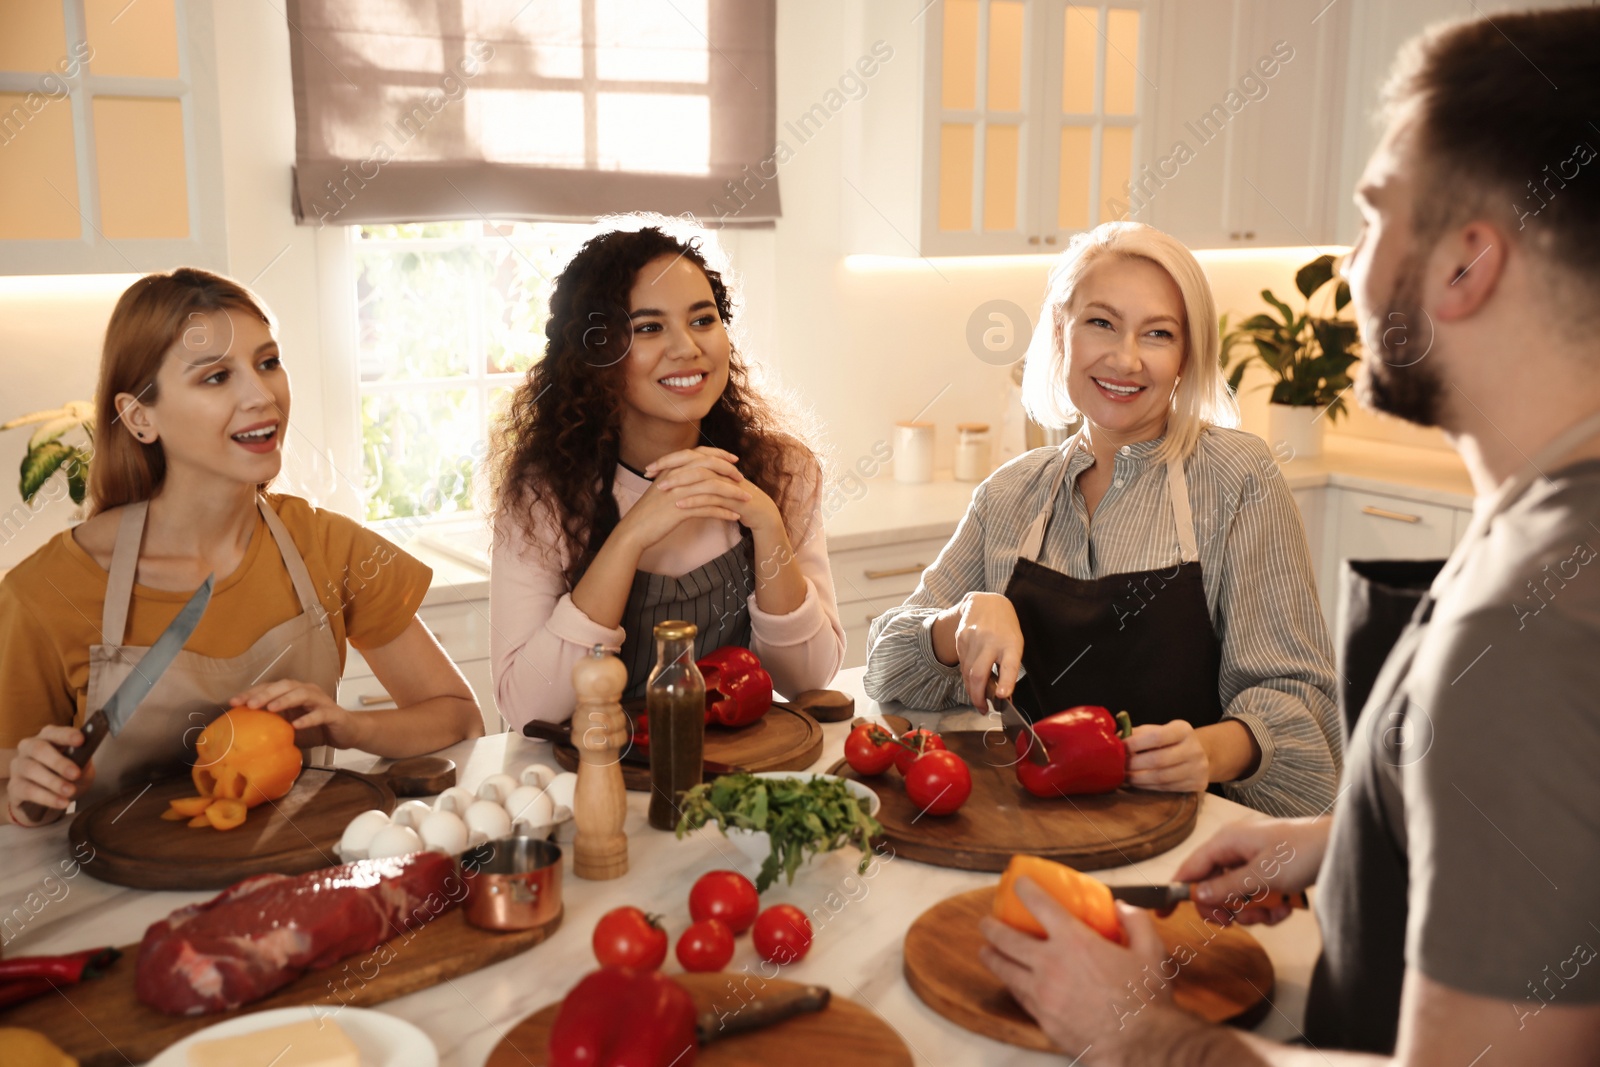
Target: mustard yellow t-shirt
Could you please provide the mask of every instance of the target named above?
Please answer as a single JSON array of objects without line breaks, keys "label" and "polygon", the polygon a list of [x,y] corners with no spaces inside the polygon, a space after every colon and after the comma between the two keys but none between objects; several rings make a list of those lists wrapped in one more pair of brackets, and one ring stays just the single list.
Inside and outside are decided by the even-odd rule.
[{"label": "mustard yellow t-shirt", "polygon": [[[0,580],[0,748],[11,748],[49,724],[80,724],[85,720],[90,646],[101,643],[100,627],[109,576],[66,530],[27,558]],[[303,558],[332,627],[342,670],[347,640],[359,649],[379,648],[400,636],[415,615],[431,582],[432,570],[376,533],[337,513],[318,509],[297,497],[269,494],[266,499],[282,521]],[[260,515],[240,567],[215,587],[210,605],[184,649],[204,656],[226,658],[244,653],[268,630],[302,612],[289,574],[265,521]],[[142,647],[152,644],[193,593],[157,590],[135,584],[123,644]]]}]

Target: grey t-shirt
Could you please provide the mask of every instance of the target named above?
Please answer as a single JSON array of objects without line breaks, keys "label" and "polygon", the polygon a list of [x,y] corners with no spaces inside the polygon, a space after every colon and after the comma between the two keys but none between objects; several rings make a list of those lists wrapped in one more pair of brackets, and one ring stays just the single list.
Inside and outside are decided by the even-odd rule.
[{"label": "grey t-shirt", "polygon": [[1403,972],[1408,966],[1451,989],[1510,1002],[1506,1010],[1529,1026],[1544,1005],[1600,1002],[1600,679],[1600,461],[1585,461],[1538,482],[1496,519],[1437,601],[1426,601],[1382,669],[1347,747],[1345,788],[1337,801],[1330,845],[1318,885],[1317,910],[1324,942],[1307,1007],[1306,1036],[1315,1045],[1389,1053],[1395,1044]]}]

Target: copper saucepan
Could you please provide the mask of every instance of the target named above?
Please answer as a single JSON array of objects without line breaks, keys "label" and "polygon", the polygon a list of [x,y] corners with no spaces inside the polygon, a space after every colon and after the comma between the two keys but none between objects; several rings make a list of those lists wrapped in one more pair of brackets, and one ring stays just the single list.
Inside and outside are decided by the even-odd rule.
[{"label": "copper saucepan", "polygon": [[462,854],[461,865],[467,888],[464,910],[467,922],[479,928],[497,931],[526,930],[549,923],[562,913],[561,889],[562,855],[560,847],[552,842],[527,836],[513,836],[488,842]]}]

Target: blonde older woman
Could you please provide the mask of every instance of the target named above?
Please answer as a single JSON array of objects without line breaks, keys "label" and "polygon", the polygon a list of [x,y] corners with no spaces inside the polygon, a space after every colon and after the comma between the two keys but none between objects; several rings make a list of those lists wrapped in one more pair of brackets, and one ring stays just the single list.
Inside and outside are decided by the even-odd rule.
[{"label": "blonde older woman", "polygon": [[1215,784],[1241,802],[1278,815],[1322,814],[1335,798],[1342,745],[1330,644],[1317,602],[1305,533],[1288,488],[1263,440],[1235,429],[1238,414],[1218,366],[1216,308],[1201,266],[1180,242],[1146,225],[1108,223],[1074,239],[1050,274],[1047,298],[1027,358],[1023,401],[1037,422],[1062,428],[1080,414],[1083,428],[1062,447],[1036,449],[1007,464],[979,486],[956,534],[904,604],[877,619],[870,630],[866,693],[925,710],[984,704],[987,683],[1034,719],[1081,703],[1128,710],[1136,726],[1129,743],[1129,784],[1157,790],[1194,791]]}]

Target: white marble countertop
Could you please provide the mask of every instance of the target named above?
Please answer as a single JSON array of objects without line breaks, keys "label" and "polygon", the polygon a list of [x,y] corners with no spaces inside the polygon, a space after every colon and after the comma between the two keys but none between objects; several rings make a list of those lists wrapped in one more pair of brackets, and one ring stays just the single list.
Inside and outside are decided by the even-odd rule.
[{"label": "white marble countertop", "polygon": [[[572,877],[569,845],[564,880],[565,922],[549,941],[511,959],[376,1007],[418,1025],[436,1044],[444,1067],[479,1067],[502,1035],[520,1019],[558,998],[595,965],[589,942],[596,919],[607,910],[627,903],[663,914],[673,939],[688,925],[687,894],[696,877],[708,870],[733,867],[753,876],[756,867],[711,828],[680,841],[645,824],[645,794],[629,793],[630,872],[614,882],[586,882]],[[918,1064],[1047,1064],[1061,1060],[989,1040],[950,1023],[922,1004],[902,977],[901,943],[908,926],[923,910],[948,897],[996,882],[995,875],[930,866],[902,858],[879,859],[865,877],[857,877],[852,851],[824,855],[802,870],[792,886],[780,882],[763,895],[763,906],[787,901],[812,914],[816,941],[806,960],[784,969],[784,977],[819,984],[876,1010],[904,1037]],[[101,883],[82,873],[64,881],[59,864],[69,856],[65,820],[40,831],[0,825],[0,923],[4,923],[4,955],[54,954],[100,945],[137,943],[147,925],[208,893],[138,891]],[[1277,928],[1255,929],[1278,971],[1275,1005],[1257,1031],[1284,1039],[1297,1034],[1309,977],[1321,944],[1313,915],[1299,912]],[[457,761],[460,784],[473,788],[488,774],[552,761],[549,744],[503,733],[444,750]],[[1183,855],[1221,825],[1256,814],[1230,801],[1204,796],[1195,834],[1177,849],[1128,867],[1097,873],[1110,883],[1166,881]],[[861,692],[861,669],[842,672],[834,686],[855,696],[859,713],[874,718],[883,710]],[[839,760],[848,724],[829,724],[819,770]],[[748,936],[740,936],[729,972],[761,966]],[[945,728],[961,728],[971,712],[943,719]],[[357,767],[375,764],[368,756],[348,760]],[[939,716],[912,713],[908,717],[923,723]],[[680,971],[670,954],[666,973]]]},{"label": "white marble countertop", "polygon": [[1330,434],[1325,437],[1321,456],[1292,459],[1280,467],[1291,489],[1331,486],[1366,492],[1389,494],[1448,507],[1471,509],[1475,493],[1461,457],[1452,451],[1397,445],[1371,439]]}]

